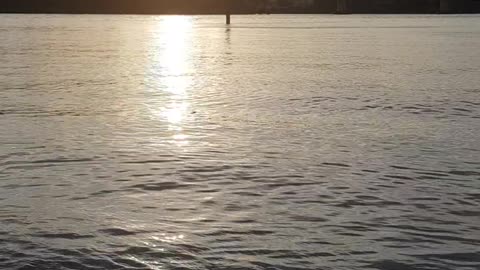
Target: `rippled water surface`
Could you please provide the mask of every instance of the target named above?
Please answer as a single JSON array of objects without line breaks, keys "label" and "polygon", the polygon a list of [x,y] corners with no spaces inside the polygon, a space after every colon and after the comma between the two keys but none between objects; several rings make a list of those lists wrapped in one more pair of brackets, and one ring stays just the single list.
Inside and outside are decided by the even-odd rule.
[{"label": "rippled water surface", "polygon": [[367,269],[404,270],[419,269],[480,270],[480,16],[234,16],[232,27],[223,26],[223,16],[202,17],[67,15],[0,15],[0,269],[324,269],[339,270]]}]

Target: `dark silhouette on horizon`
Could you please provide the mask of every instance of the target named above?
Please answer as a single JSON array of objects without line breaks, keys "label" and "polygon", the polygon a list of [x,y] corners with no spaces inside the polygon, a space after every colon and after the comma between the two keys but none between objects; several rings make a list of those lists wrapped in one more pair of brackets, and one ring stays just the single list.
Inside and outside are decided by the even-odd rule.
[{"label": "dark silhouette on horizon", "polygon": [[108,14],[225,14],[227,10],[233,14],[276,13],[402,13],[480,13],[480,0],[174,0],[51,0],[2,0],[0,4],[0,13],[81,13]]}]

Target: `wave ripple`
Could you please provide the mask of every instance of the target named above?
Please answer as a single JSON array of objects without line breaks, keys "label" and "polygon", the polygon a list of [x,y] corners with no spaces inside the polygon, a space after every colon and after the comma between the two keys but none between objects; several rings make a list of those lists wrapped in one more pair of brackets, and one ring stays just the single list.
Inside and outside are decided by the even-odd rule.
[{"label": "wave ripple", "polygon": [[156,270],[160,269],[231,270],[376,270],[480,270],[480,127],[479,72],[480,17],[476,16],[297,16],[235,16],[233,26],[225,30],[223,19],[213,16],[178,17],[172,16],[0,15],[0,269],[31,270]]}]

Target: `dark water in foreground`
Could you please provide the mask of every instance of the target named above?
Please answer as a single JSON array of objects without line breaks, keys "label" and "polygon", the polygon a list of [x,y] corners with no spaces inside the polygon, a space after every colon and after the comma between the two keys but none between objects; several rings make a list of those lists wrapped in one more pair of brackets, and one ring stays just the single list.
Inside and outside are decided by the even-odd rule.
[{"label": "dark water in foreground", "polygon": [[406,270],[417,269],[480,270],[480,16],[234,16],[232,28],[226,28],[221,17],[74,16],[0,15],[0,269],[365,269]]}]

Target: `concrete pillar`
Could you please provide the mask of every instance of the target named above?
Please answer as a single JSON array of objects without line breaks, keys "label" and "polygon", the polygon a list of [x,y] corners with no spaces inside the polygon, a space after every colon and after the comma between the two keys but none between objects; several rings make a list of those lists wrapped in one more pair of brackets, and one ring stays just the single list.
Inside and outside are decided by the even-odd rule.
[{"label": "concrete pillar", "polygon": [[350,0],[337,0],[337,5],[336,14],[349,14],[351,13]]},{"label": "concrete pillar", "polygon": [[439,0],[439,13],[445,14],[454,12],[453,11],[453,4],[451,0]]}]

